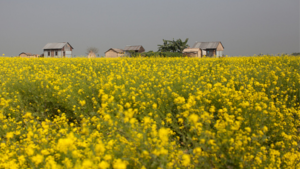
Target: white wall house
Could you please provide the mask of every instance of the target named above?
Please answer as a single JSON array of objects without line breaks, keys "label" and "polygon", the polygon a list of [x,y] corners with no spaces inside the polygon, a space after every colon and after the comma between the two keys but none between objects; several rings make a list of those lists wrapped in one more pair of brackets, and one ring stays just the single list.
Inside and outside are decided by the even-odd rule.
[{"label": "white wall house", "polygon": [[49,43],[44,46],[43,51],[44,57],[72,57],[72,53],[73,47],[67,42],[63,42],[61,43]]}]

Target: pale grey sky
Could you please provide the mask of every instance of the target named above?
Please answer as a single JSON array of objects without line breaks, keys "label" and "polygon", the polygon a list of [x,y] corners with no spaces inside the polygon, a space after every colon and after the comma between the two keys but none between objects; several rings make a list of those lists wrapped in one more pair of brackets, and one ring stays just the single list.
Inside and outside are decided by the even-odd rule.
[{"label": "pale grey sky", "polygon": [[252,55],[261,53],[270,54],[300,52],[299,8],[300,8],[299,0],[153,0],[149,1],[137,0],[55,0],[49,1],[33,0],[0,0],[0,55],[15,56],[23,52],[41,54],[45,45],[50,42],[69,42],[74,48],[73,55],[85,55],[87,47],[98,47],[100,56],[110,48],[123,48],[127,45],[142,45],[147,50],[157,51],[157,45],[163,43],[162,39],[182,39],[189,38],[188,45],[193,46],[194,42],[221,41],[225,48],[224,53],[231,56],[242,55]]}]

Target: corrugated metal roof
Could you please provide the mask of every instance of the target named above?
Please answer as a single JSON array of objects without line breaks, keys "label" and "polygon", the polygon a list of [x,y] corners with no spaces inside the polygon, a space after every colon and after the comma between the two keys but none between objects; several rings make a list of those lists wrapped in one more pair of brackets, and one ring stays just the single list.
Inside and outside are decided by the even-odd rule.
[{"label": "corrugated metal roof", "polygon": [[141,50],[139,49],[143,46],[139,45],[134,45],[136,46],[126,46],[124,49],[124,51],[135,50]]},{"label": "corrugated metal roof", "polygon": [[219,43],[222,43],[220,41],[218,42],[196,42],[193,47],[193,48],[208,49],[214,49],[218,47]]},{"label": "corrugated metal roof", "polygon": [[122,53],[125,52],[121,49],[115,48],[111,48],[118,53]]},{"label": "corrugated metal roof", "polygon": [[109,50],[113,50],[118,53],[122,53],[125,52],[121,49],[115,48],[111,48],[109,49],[105,52],[104,53],[108,52]]},{"label": "corrugated metal roof", "polygon": [[66,44],[69,44],[72,49],[74,48],[67,42],[63,42],[61,43],[49,43],[45,45],[43,49],[59,49],[63,48]]},{"label": "corrugated metal roof", "polygon": [[32,56],[37,55],[39,54],[35,54],[22,52],[23,53],[21,53],[18,55],[24,54],[28,56]]}]

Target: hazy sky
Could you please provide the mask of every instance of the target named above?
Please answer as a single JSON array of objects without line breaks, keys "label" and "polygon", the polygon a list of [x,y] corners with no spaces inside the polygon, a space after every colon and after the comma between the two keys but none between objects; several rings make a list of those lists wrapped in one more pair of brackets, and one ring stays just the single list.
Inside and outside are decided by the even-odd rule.
[{"label": "hazy sky", "polygon": [[221,41],[225,48],[223,53],[229,55],[252,55],[261,53],[270,54],[300,52],[299,8],[300,8],[299,0],[150,0],[146,1],[140,0],[55,0],[48,1],[33,0],[0,0],[0,54],[15,56],[23,52],[41,54],[45,45],[50,42],[68,42],[74,47],[73,55],[85,55],[87,47],[98,47],[100,56],[110,48],[123,48],[127,45],[142,45],[147,50],[157,51],[157,45],[163,43],[162,39],[182,39],[189,38],[188,45],[193,46],[194,42]]}]

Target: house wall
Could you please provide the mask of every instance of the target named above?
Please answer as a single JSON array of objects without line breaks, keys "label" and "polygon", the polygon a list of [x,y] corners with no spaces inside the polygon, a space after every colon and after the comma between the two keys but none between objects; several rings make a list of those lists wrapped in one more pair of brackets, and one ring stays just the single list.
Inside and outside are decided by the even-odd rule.
[{"label": "house wall", "polygon": [[126,56],[131,57],[130,53],[128,52],[130,51],[124,51],[124,56]]},{"label": "house wall", "polygon": [[[58,49],[53,49],[49,50],[44,50],[44,57],[64,57],[64,52],[65,52],[65,57],[72,57],[72,51],[63,51],[64,50]],[[50,55],[48,55],[48,52],[50,52]],[[57,51],[57,56],[56,54]]]},{"label": "house wall", "polygon": [[25,54],[21,54],[20,57],[29,57]]},{"label": "house wall", "polygon": [[185,57],[197,57],[198,53],[196,52],[184,52],[183,55]]},{"label": "house wall", "polygon": [[217,51],[223,51],[224,49],[221,43],[220,42],[217,48]]},{"label": "house wall", "polygon": [[94,52],[90,52],[87,57],[90,58],[96,58],[96,54]]},{"label": "house wall", "polygon": [[123,53],[119,53],[118,52],[117,57],[121,57],[125,55]]},{"label": "house wall", "polygon": [[206,56],[213,57],[215,54],[216,56],[216,49],[207,49],[206,52]]},{"label": "house wall", "polygon": [[224,48],[223,47],[221,43],[220,42],[217,48],[216,55],[218,57],[222,57]]},{"label": "house wall", "polygon": [[65,56],[63,57],[71,58],[72,56],[72,51],[65,51]]},{"label": "house wall", "polygon": [[[55,53],[55,50],[51,50],[47,49],[49,50],[44,50],[44,57],[54,57]],[[47,53],[50,52],[50,55]]]},{"label": "house wall", "polygon": [[112,50],[110,50],[105,53],[105,57],[110,58],[114,58],[118,57],[118,53]]},{"label": "house wall", "polygon": [[195,50],[191,51],[187,51],[183,52],[183,56],[192,57],[201,57],[201,51],[199,47],[195,52]]},{"label": "house wall", "polygon": [[63,51],[72,51],[72,49],[70,45],[68,44],[66,44],[63,49]]},{"label": "house wall", "polygon": [[206,50],[202,50],[202,56],[206,55]]},{"label": "house wall", "polygon": [[198,57],[202,57],[201,50],[199,49],[198,53]]},{"label": "house wall", "polygon": [[216,54],[217,57],[222,57],[223,55],[223,51],[217,51]]},{"label": "house wall", "polygon": [[145,50],[143,47],[141,47],[138,52],[142,53],[146,51]]},{"label": "house wall", "polygon": [[[51,54],[51,50],[44,50],[44,57],[52,57]],[[50,52],[50,54],[47,53]]]}]

